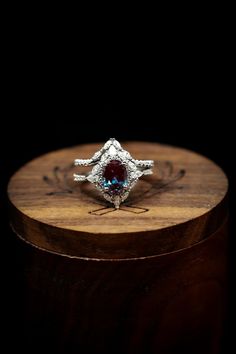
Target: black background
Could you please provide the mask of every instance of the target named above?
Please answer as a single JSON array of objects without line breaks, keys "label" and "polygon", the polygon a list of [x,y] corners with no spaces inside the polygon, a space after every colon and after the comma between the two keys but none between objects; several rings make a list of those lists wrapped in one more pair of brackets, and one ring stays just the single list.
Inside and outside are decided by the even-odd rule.
[{"label": "black background", "polygon": [[[220,50],[218,44],[219,38],[192,45],[188,39],[183,46],[176,39],[175,44],[169,43],[171,50],[166,50],[168,46],[159,48],[159,42],[152,43],[155,48],[147,52],[147,56],[144,61],[138,50],[130,57],[128,48],[121,54],[117,48],[112,48],[108,55],[103,55],[103,48],[95,47],[94,52],[89,55],[84,50],[78,55],[71,55],[64,60],[64,56],[57,48],[57,55],[52,54],[54,44],[47,44],[43,51],[32,42],[22,43],[17,35],[7,61],[6,80],[4,84],[3,109],[1,123],[1,148],[0,152],[1,182],[2,243],[3,247],[2,256],[6,294],[10,290],[8,277],[14,267],[14,252],[10,238],[10,231],[8,226],[6,188],[10,176],[27,161],[51,150],[88,142],[105,142],[109,137],[114,137],[120,141],[129,140],[138,140],[160,142],[176,145],[194,150],[207,156],[221,166],[229,177],[230,185],[231,237],[231,255],[235,244],[233,237],[235,230],[233,223],[235,208],[235,189],[236,181],[234,161],[235,130],[232,123],[233,115],[233,93],[230,88],[231,74],[228,68],[228,57],[222,41]],[[235,263],[231,257],[230,319],[235,315],[233,277]],[[232,341],[233,336],[229,326],[227,339]],[[6,308],[10,308],[6,298]],[[158,49],[158,56],[153,54]],[[223,50],[227,58],[222,55]]]}]

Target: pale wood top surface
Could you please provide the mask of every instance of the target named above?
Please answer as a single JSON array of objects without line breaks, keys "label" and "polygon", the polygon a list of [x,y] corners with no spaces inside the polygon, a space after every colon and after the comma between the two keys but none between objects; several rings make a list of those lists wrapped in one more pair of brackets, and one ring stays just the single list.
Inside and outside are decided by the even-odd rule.
[{"label": "pale wood top surface", "polygon": [[[134,142],[121,144],[135,159],[155,159],[154,175],[142,178],[131,192],[129,197],[119,210],[114,210],[111,204],[106,202],[92,184],[84,182],[78,183],[73,181],[73,173],[87,171],[91,168],[72,167],[74,158],[90,158],[96,150],[101,148],[101,144],[83,145],[53,152],[39,157],[22,167],[11,179],[8,190],[10,200],[12,204],[12,226],[24,238],[38,246],[60,252],[68,252],[77,255],[79,251],[74,251],[80,234],[79,246],[81,251],[84,243],[89,247],[88,240],[94,240],[101,245],[101,250],[95,251],[103,255],[103,242],[107,244],[107,239],[112,240],[108,247],[117,246],[121,243],[125,249],[136,240],[140,244],[138,253],[128,251],[129,256],[141,254],[143,249],[145,255],[154,252],[165,252],[187,246],[207,236],[207,233],[212,232],[219,226],[222,221],[225,208],[223,200],[226,195],[228,186],[226,176],[218,166],[208,159],[195,153],[174,147],[152,143]],[[66,245],[58,246],[55,236],[40,237],[40,233],[46,234],[49,230],[49,235],[59,232]],[[150,237],[155,239],[155,244],[147,246],[148,250],[145,253],[146,243],[150,242]],[[144,232],[148,235],[144,245],[140,238]],[[90,251],[81,253],[85,256],[91,256]],[[168,239],[163,240],[170,232],[172,236]],[[68,247],[70,236],[73,241]],[[158,236],[161,244],[157,244]]]}]

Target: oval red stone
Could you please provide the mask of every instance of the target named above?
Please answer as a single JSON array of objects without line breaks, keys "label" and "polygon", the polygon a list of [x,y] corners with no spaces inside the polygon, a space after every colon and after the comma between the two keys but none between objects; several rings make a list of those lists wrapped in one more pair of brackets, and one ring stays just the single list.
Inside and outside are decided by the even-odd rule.
[{"label": "oval red stone", "polygon": [[113,193],[119,193],[123,188],[127,182],[127,171],[124,165],[118,160],[111,160],[107,165],[105,168],[103,175],[104,179],[103,186]]}]

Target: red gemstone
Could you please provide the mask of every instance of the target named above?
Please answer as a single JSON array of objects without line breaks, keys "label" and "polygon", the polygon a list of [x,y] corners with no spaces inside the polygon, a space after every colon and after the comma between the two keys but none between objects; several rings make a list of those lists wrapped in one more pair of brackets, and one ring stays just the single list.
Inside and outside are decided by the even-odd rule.
[{"label": "red gemstone", "polygon": [[114,193],[119,193],[127,182],[127,171],[125,167],[120,161],[116,160],[111,160],[106,166],[103,174],[104,180],[103,186],[107,188],[108,188],[109,192]]}]

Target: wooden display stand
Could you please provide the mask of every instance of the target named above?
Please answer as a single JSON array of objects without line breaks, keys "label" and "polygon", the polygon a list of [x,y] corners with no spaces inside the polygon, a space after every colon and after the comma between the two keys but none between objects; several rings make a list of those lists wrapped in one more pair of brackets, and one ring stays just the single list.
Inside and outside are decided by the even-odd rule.
[{"label": "wooden display stand", "polygon": [[227,180],[221,169],[205,157],[183,149],[151,143],[130,142],[123,145],[136,159],[155,159],[154,174],[139,181],[119,210],[115,210],[90,183],[77,183],[73,181],[73,172],[83,172],[89,168],[73,167],[73,159],[78,158],[89,158],[100,148],[100,144],[83,145],[50,153],[40,157],[23,166],[12,178],[9,184],[10,217],[12,228],[21,240],[24,263],[23,269],[26,292],[24,299],[24,322],[28,339],[35,343],[40,339],[42,347],[46,343],[55,353],[152,354],[189,353],[193,354],[218,353],[225,310],[226,260],[227,238]]}]

